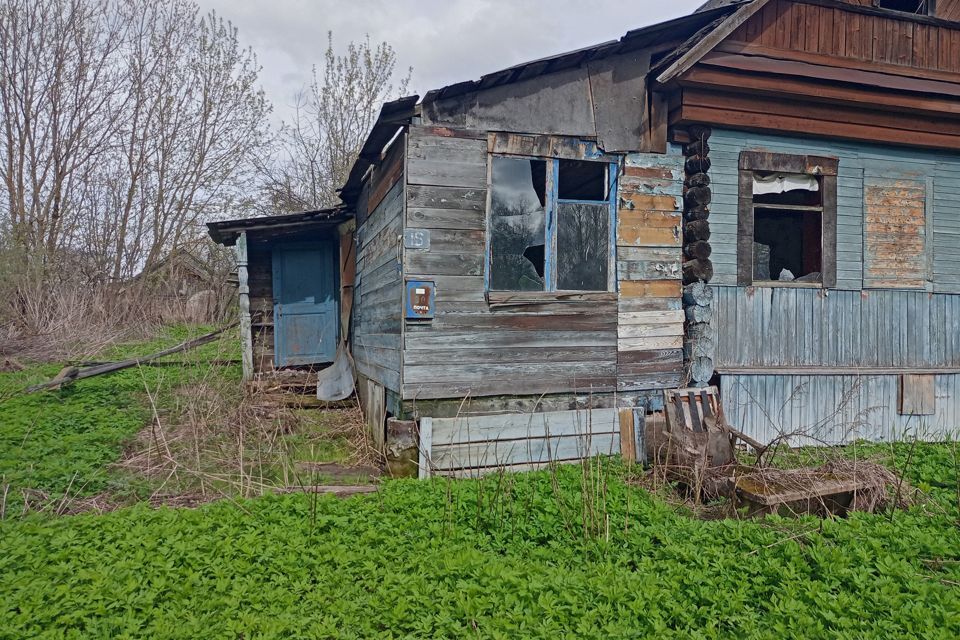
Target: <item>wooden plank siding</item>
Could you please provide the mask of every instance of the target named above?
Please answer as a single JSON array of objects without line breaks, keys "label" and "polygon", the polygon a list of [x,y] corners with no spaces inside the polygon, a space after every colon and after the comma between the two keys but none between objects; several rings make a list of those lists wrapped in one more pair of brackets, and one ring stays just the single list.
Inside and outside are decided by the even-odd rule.
[{"label": "wooden plank siding", "polygon": [[618,387],[622,391],[649,387],[651,374],[661,374],[658,387],[679,385],[683,367],[683,346],[684,316],[680,308],[682,232],[683,157],[679,155],[629,154],[626,158],[619,181],[616,246],[619,299],[617,321],[617,365]]},{"label": "wooden plank siding", "polygon": [[960,0],[938,0],[936,7],[937,17],[953,21],[960,21]]},{"label": "wooden plank siding", "polygon": [[432,419],[430,456],[428,463],[433,474],[459,476],[474,476],[503,469],[510,471],[531,469],[558,462],[568,462],[599,454],[615,454],[620,452],[619,410],[615,408],[562,411],[542,413],[521,413]]},{"label": "wooden plank siding", "polygon": [[[711,244],[713,248],[714,284],[736,285],[738,161],[742,150],[761,150],[786,154],[835,156],[839,158],[837,193],[837,289],[861,290],[864,286],[864,223],[869,203],[864,194],[864,184],[882,184],[906,180],[924,184],[925,201],[923,235],[934,292],[960,293],[960,154],[907,149],[897,147],[809,138],[770,135],[718,128],[711,138]],[[901,282],[873,278],[868,268],[866,286],[917,287],[915,274]],[[914,269],[920,265],[918,257]]]},{"label": "wooden plank siding", "polygon": [[[898,19],[896,14],[870,15],[853,12],[841,6],[792,0],[772,0],[757,14],[736,30],[726,41],[742,45],[744,50],[759,52],[763,49],[789,50],[886,65],[893,65],[955,73],[960,72],[960,25],[926,24]],[[952,12],[960,13],[955,6]]]},{"label": "wooden plank siding", "polygon": [[[398,260],[400,248],[398,238],[402,235],[406,193],[403,176],[405,137],[400,136],[385,155],[384,162],[373,170],[358,203],[358,219],[356,260],[357,270],[354,299],[352,354],[359,374],[396,393],[400,391],[402,333],[402,280]],[[373,206],[368,212],[366,206]]]},{"label": "wooden plank siding", "polygon": [[960,24],[931,20],[913,20],[895,12],[866,11],[826,0],[772,0],[677,80],[669,121],[677,127],[695,123],[776,132],[794,132],[865,141],[881,140],[901,145],[960,150]]},{"label": "wooden plank siding", "polygon": [[768,375],[721,375],[721,389],[725,418],[735,427],[761,442],[766,443],[787,434],[804,434],[787,437],[786,443],[792,446],[836,444],[846,444],[861,440],[888,442],[912,438],[929,441],[955,440],[960,434],[960,374],[935,374],[933,413],[928,415],[901,415],[897,405],[898,389],[901,381],[899,375],[873,375],[867,372],[842,375],[779,375],[772,370]]},{"label": "wooden plank siding", "polygon": [[[677,386],[682,368],[682,316],[680,310],[680,199],[682,191],[682,158],[667,159],[663,156],[629,156],[620,179],[620,207],[623,223],[618,229],[617,269],[621,276],[619,299],[617,293],[567,297],[553,294],[505,303],[487,298],[484,277],[486,254],[487,156],[491,149],[516,153],[522,144],[530,144],[530,153],[549,151],[565,156],[595,157],[597,149],[589,143],[571,143],[569,139],[495,135],[439,127],[410,126],[405,228],[430,231],[430,248],[404,250],[404,278],[436,282],[435,316],[431,321],[405,324],[402,396],[404,400],[451,399],[472,396],[603,393]],[[621,361],[618,346],[632,354]]]},{"label": "wooden plank siding", "polygon": [[960,295],[903,290],[835,291],[824,292],[817,289],[716,286],[714,301],[717,342],[716,360],[718,372],[769,368],[771,374],[784,369],[862,369],[866,375],[871,369],[902,370],[960,370]]}]

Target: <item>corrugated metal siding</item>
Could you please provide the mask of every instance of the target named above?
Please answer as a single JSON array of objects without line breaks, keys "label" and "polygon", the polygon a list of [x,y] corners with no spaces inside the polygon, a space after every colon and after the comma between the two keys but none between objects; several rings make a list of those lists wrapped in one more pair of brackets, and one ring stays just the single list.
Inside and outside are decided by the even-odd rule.
[{"label": "corrugated metal siding", "polygon": [[935,291],[960,292],[960,155],[820,139],[773,136],[733,130],[715,130],[710,140],[712,166],[710,172],[713,190],[713,200],[710,217],[715,275],[714,284],[736,284],[737,178],[739,153],[745,149],[760,149],[787,154],[818,154],[839,157],[838,203],[837,288],[856,290],[862,287],[863,241],[863,173],[878,177],[921,176],[934,178],[934,203]]},{"label": "corrugated metal siding", "polygon": [[717,338],[717,368],[830,366],[839,367],[960,367],[960,295],[934,294],[923,291],[892,290],[852,291],[822,291],[817,289],[715,286],[714,316]]},{"label": "corrugated metal siding", "polygon": [[897,410],[899,376],[792,376],[770,375],[731,375],[720,378],[725,416],[730,423],[761,442],[769,442],[778,437],[791,434],[790,443],[795,446],[808,444],[839,444],[857,440],[892,441],[912,436],[935,442],[960,436],[960,374],[936,375],[936,413],[928,416],[901,416]]}]

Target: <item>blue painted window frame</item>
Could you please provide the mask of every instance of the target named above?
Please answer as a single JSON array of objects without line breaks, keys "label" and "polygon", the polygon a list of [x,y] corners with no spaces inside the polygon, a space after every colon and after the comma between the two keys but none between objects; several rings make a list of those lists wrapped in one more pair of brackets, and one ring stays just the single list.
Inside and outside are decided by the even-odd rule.
[{"label": "blue painted window frame", "polygon": [[[616,259],[616,217],[620,163],[603,160],[577,159],[577,161],[596,162],[607,165],[607,200],[582,200],[558,198],[559,167],[560,160],[574,158],[556,158],[499,154],[491,154],[490,171],[488,175],[488,194],[492,194],[492,159],[499,158],[541,160],[549,163],[546,183],[545,230],[544,292],[580,293],[603,292],[598,290],[584,291],[561,290],[557,288],[557,271],[555,267],[557,236],[556,230],[557,212],[559,204],[596,204],[607,202],[609,208],[607,285],[606,292],[617,292]],[[492,261],[491,246],[490,201],[488,196],[486,227],[484,282],[485,290],[491,292],[490,283]]]}]

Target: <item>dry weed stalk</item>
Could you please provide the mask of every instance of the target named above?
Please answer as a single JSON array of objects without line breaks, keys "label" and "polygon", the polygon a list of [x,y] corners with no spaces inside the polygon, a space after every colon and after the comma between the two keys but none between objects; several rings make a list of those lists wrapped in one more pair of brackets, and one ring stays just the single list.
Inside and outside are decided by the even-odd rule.
[{"label": "dry weed stalk", "polygon": [[[304,432],[313,420],[290,392],[278,397],[244,392],[234,379],[223,376],[209,364],[209,357],[186,363],[189,384],[176,387],[164,376],[152,387],[144,376],[144,388],[152,410],[152,420],[149,428],[143,430],[117,467],[156,483],[150,501],[205,501],[212,498],[233,496],[250,497],[292,486],[305,487],[316,483],[303,476],[295,460],[296,452],[285,436]],[[366,435],[358,406],[335,409],[337,418],[317,437],[346,441],[351,463],[369,462],[373,457],[373,448]],[[218,344],[222,351],[227,343],[222,340]],[[219,353],[212,357],[219,361],[223,354]]]}]

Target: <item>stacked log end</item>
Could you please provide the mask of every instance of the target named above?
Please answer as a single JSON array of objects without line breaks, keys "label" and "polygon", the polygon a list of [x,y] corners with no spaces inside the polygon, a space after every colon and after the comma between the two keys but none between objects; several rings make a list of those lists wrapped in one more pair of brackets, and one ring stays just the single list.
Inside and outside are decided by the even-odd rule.
[{"label": "stacked log end", "polygon": [[713,290],[707,285],[713,276],[713,266],[710,259],[711,253],[709,216],[712,196],[709,173],[710,166],[709,147],[710,128],[705,126],[693,126],[688,130],[690,141],[684,147],[685,162],[683,252],[684,258],[682,271],[684,287],[683,302],[686,318],[685,355],[688,365],[691,386],[707,386],[714,375],[715,336],[712,322],[713,312]]}]

